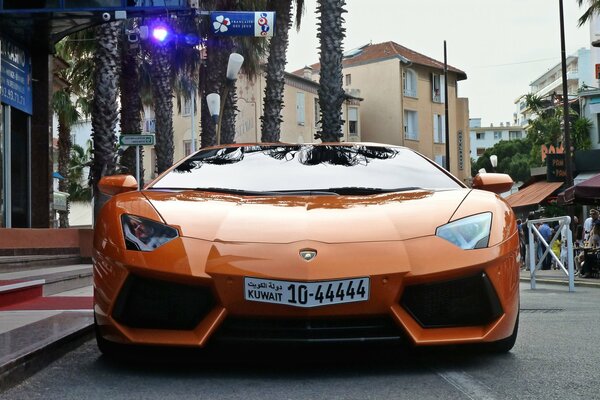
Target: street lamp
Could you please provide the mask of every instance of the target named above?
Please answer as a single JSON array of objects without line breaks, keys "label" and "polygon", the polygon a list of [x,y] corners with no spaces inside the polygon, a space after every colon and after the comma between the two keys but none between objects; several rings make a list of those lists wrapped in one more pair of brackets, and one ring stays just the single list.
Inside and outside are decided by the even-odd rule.
[{"label": "street lamp", "polygon": [[490,157],[489,157],[492,167],[492,171],[495,172],[496,172],[497,162],[498,160],[496,155],[490,155]]},{"label": "street lamp", "polygon": [[[232,53],[229,57],[227,68],[226,77],[226,82],[224,87],[222,96],[223,100],[220,104],[220,109],[218,113],[217,136],[217,145],[219,145],[221,140],[221,136],[222,116],[224,108],[225,103],[227,99],[230,88],[233,87],[244,60],[244,57],[240,54],[236,53]],[[213,112],[210,114],[214,116]]]},{"label": "street lamp", "polygon": [[[206,96],[207,105],[208,105],[209,112],[215,124],[217,124],[217,132],[219,131],[220,123],[220,113],[219,115],[220,107],[220,95],[216,93],[211,93]],[[219,137],[217,133],[217,144],[219,144]]]}]

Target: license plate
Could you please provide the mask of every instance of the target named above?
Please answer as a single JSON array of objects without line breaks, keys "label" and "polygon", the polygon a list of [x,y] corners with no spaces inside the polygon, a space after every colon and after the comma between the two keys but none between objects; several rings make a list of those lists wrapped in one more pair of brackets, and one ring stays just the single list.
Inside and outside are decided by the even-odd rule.
[{"label": "license plate", "polygon": [[251,301],[288,305],[298,307],[314,307],[337,304],[367,301],[369,297],[369,277],[342,280],[307,282],[302,282],[275,280],[245,277],[245,300]]}]

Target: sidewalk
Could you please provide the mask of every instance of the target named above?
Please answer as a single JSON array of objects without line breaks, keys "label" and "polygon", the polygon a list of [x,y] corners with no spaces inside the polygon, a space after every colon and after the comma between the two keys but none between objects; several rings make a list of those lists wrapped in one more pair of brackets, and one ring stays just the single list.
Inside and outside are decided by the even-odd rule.
[{"label": "sidewalk", "polygon": [[[0,392],[41,369],[57,358],[91,337],[93,325],[92,301],[93,289],[91,285],[91,263],[67,266],[0,273]],[[73,290],[69,287],[86,285]]]},{"label": "sidewalk", "polygon": [[[51,362],[84,341],[93,338],[92,285],[50,295],[41,295],[33,299],[7,306],[0,306],[0,391],[43,368]],[[78,273],[82,271],[91,271],[91,264],[41,270],[0,273],[0,283],[9,281],[14,282],[39,281],[45,272],[62,273],[69,269]],[[536,272],[536,283],[547,283],[568,286],[568,277],[561,270],[545,270]],[[600,279],[575,277],[575,285],[600,288]],[[521,270],[521,281],[530,282],[530,272]]]}]

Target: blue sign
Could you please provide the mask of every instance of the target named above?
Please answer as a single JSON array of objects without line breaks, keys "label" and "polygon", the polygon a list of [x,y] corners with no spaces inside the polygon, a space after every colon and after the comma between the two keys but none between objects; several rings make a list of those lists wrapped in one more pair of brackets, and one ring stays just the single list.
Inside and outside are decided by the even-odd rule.
[{"label": "blue sign", "polygon": [[216,11],[210,13],[210,18],[212,31],[215,35],[226,36],[245,36],[268,37],[273,36],[275,25],[275,13],[266,11],[252,12],[238,12]]},{"label": "blue sign", "polygon": [[32,102],[31,59],[29,53],[8,40],[2,39],[0,42],[0,61],[0,98],[1,102],[16,108],[28,114],[32,114]]}]

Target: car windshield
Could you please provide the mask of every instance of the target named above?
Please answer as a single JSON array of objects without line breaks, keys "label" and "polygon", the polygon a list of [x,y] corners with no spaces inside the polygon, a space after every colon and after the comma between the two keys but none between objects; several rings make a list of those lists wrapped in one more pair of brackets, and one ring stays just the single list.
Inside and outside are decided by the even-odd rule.
[{"label": "car windshield", "polygon": [[338,194],[363,194],[424,189],[440,190],[465,187],[433,163],[410,149],[399,147],[352,145],[311,145],[307,144],[293,145],[253,145],[202,150],[182,162],[150,186],[154,189],[180,189],[205,190],[257,194],[271,192],[318,192]]}]

